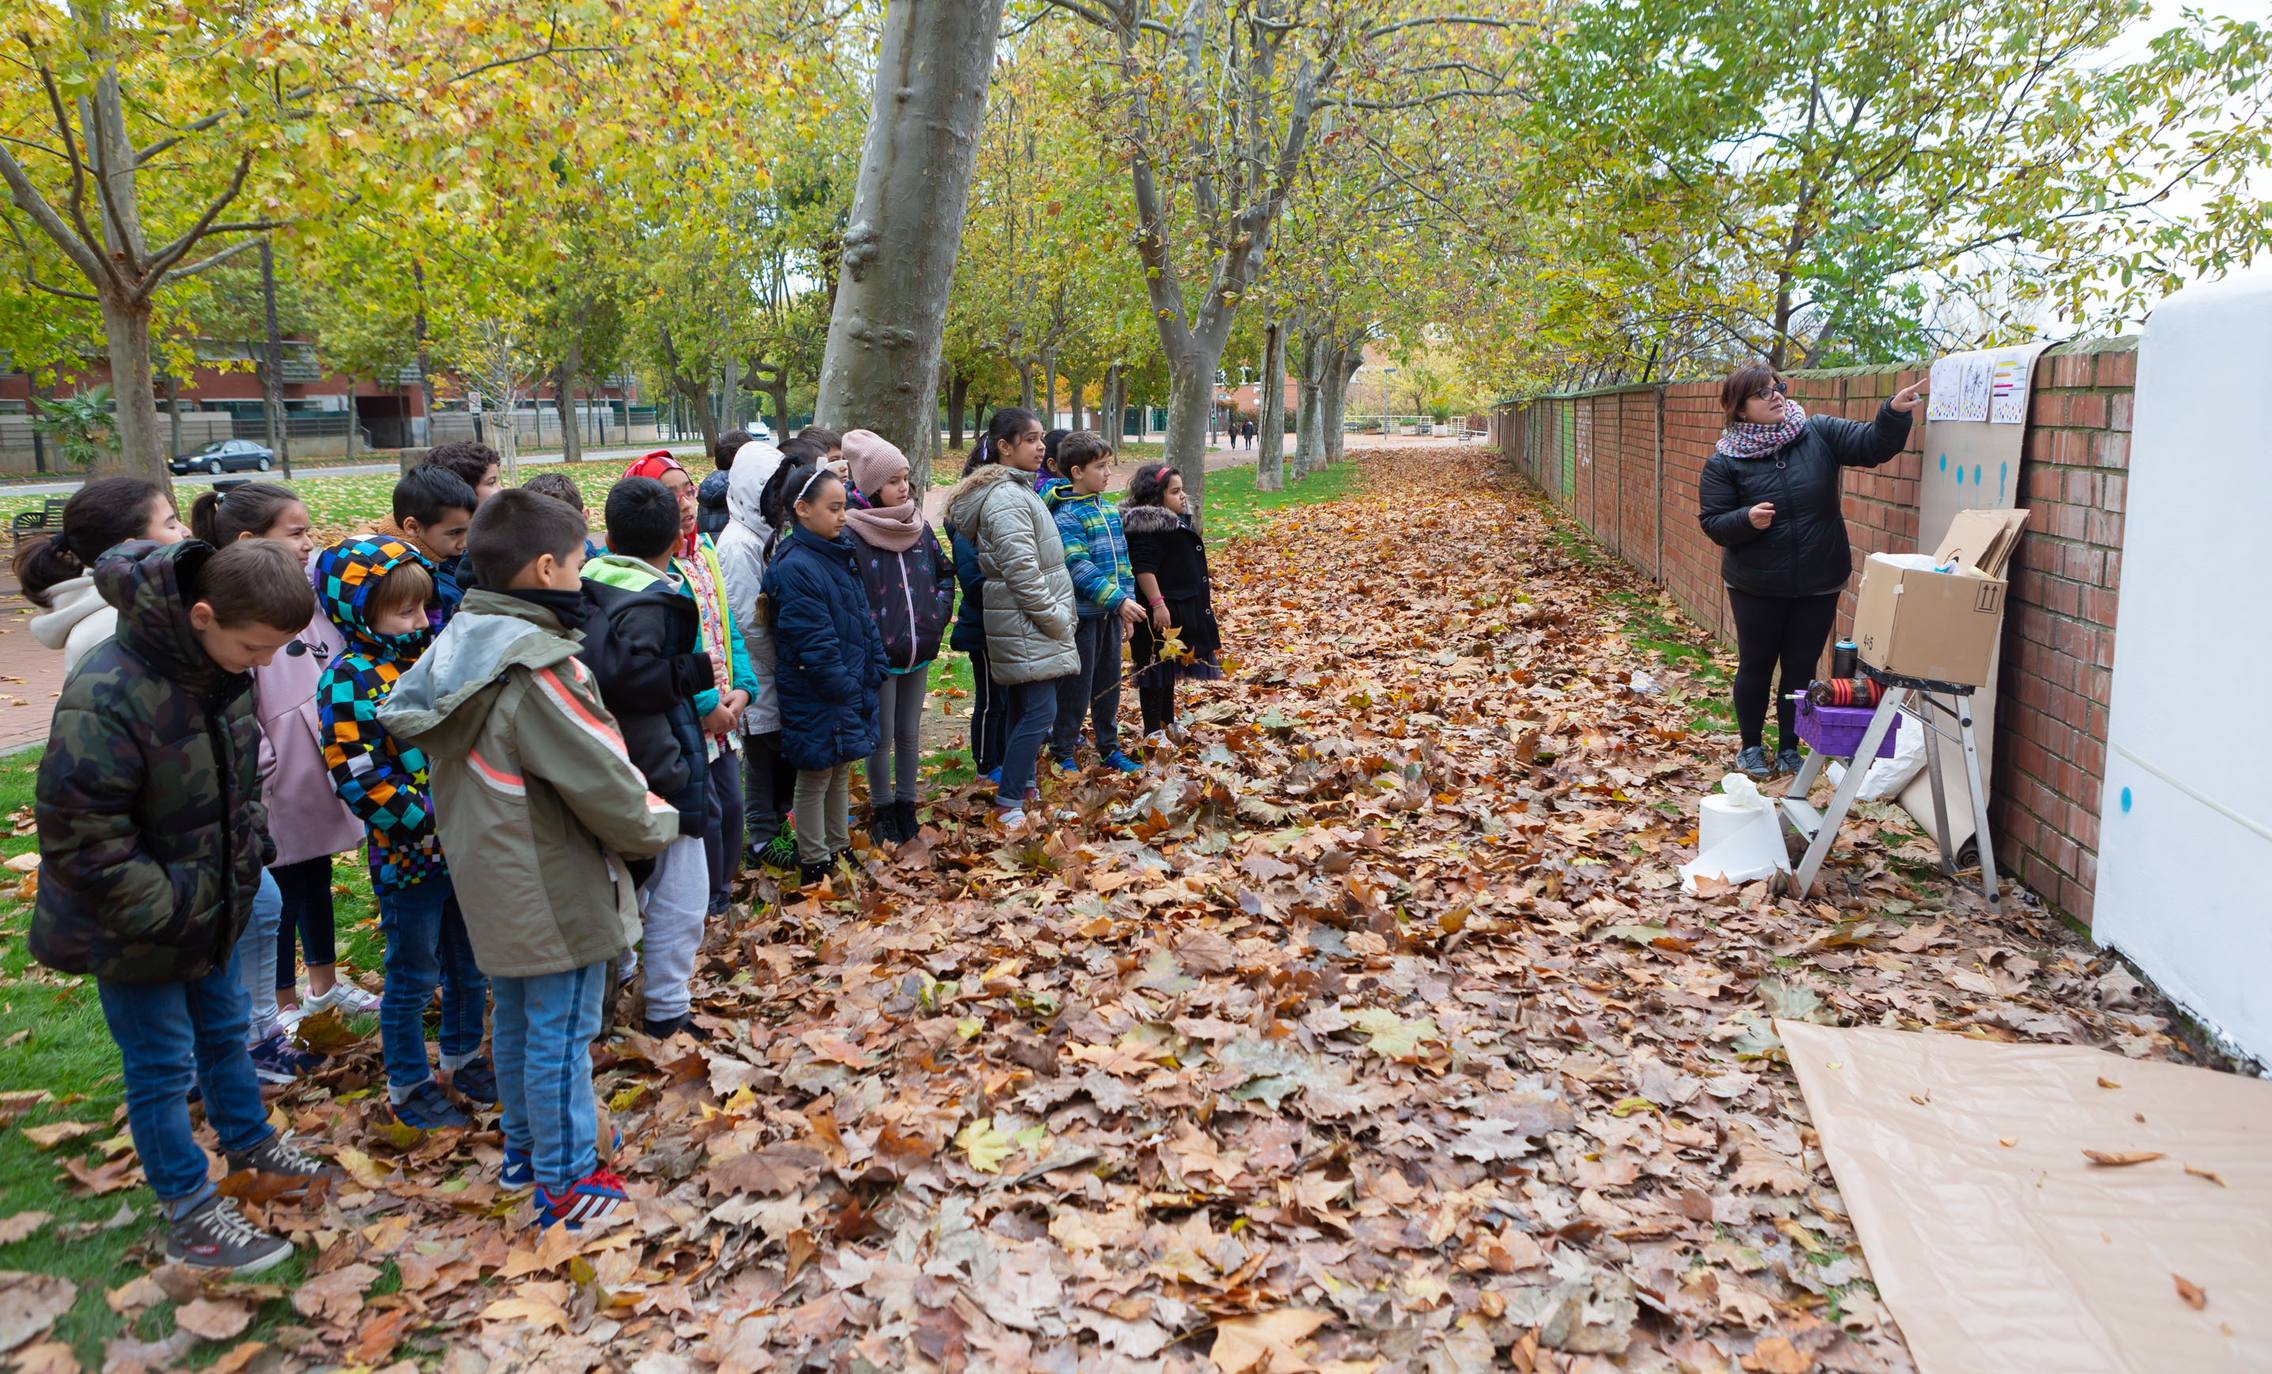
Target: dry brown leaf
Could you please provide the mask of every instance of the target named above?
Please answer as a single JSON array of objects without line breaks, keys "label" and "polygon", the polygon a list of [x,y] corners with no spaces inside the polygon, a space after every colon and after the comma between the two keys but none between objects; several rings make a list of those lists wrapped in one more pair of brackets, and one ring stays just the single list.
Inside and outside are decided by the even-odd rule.
[{"label": "dry brown leaf", "polygon": [[10,1368],[13,1374],[81,1374],[82,1368],[72,1347],[68,1343],[51,1341],[27,1346],[15,1354]]},{"label": "dry brown leaf", "polygon": [[1759,1341],[1751,1352],[1740,1359],[1741,1368],[1753,1374],[1808,1374],[1816,1365],[1815,1357],[1795,1347],[1789,1339],[1781,1336],[1770,1336]]},{"label": "dry brown leaf", "polygon": [[52,1219],[52,1214],[42,1211],[29,1211],[0,1218],[0,1246],[12,1244],[23,1240],[36,1233]]},{"label": "dry brown leaf", "polygon": [[0,1354],[10,1351],[33,1341],[46,1332],[56,1319],[71,1309],[77,1298],[78,1287],[65,1277],[14,1271],[0,1271]]},{"label": "dry brown leaf", "polygon": [[2105,1151],[2085,1149],[2084,1153],[2091,1164],[2104,1167],[2127,1167],[2165,1158],[2164,1151]]},{"label": "dry brown leaf", "polygon": [[1290,1308],[1264,1313],[1227,1318],[1215,1324],[1215,1339],[1208,1355],[1219,1374],[1298,1374],[1313,1367],[1295,1348],[1331,1319],[1329,1313],[1309,1309]]},{"label": "dry brown leaf", "polygon": [[20,1133],[35,1146],[44,1150],[50,1150],[70,1141],[96,1133],[101,1128],[93,1123],[66,1120],[20,1128]]},{"label": "dry brown leaf", "polygon": [[2183,1167],[2185,1174],[2207,1180],[2221,1187],[2228,1186],[2219,1174],[2213,1171],[2188,1164]]},{"label": "dry brown leaf", "polygon": [[291,1293],[291,1301],[295,1310],[312,1321],[338,1326],[347,1325],[361,1308],[366,1291],[380,1277],[380,1270],[370,1265],[357,1262],[306,1280]]},{"label": "dry brown leaf", "polygon": [[209,1341],[219,1341],[231,1339],[242,1333],[252,1322],[253,1312],[241,1303],[210,1300],[202,1297],[176,1309],[174,1316],[176,1326]]},{"label": "dry brown leaf", "polygon": [[2177,1294],[2188,1306],[2197,1311],[2205,1309],[2208,1295],[2204,1289],[2181,1276],[2173,1273],[2172,1276]]}]

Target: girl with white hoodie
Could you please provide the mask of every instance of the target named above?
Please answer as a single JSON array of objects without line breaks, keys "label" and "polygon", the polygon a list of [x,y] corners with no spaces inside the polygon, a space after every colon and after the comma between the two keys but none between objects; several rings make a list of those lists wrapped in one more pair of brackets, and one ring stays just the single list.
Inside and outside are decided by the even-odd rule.
[{"label": "girl with white hoodie", "polygon": [[763,508],[764,489],[784,462],[782,451],[770,442],[752,441],[739,448],[728,474],[727,525],[714,541],[730,612],[742,632],[744,646],[761,686],[743,716],[746,824],[751,857],[758,863],[785,870],[796,866],[794,833],[789,817],[796,773],[781,762],[779,705],[775,688],[775,652],[771,627],[760,605],[762,584],[776,527]]},{"label": "girl with white hoodie", "polygon": [[65,504],[60,532],[27,540],[15,554],[12,568],[25,597],[44,612],[32,620],[33,635],[46,647],[62,651],[67,675],[87,653],[113,637],[118,613],[96,591],[91,570],[105,551],[131,539],[171,545],[190,537],[170,499],[157,484],[134,477],[109,477],[88,482]]}]

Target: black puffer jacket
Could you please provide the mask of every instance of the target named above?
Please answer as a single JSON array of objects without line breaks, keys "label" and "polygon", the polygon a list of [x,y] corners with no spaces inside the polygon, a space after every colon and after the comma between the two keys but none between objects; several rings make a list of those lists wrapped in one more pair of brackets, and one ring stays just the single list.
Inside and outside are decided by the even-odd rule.
[{"label": "black puffer jacket", "polygon": [[[1912,416],[1886,405],[1871,424],[1824,416],[1809,417],[1801,434],[1785,447],[1757,458],[1735,458],[1717,450],[1707,459],[1699,483],[1699,522],[1705,534],[1723,547],[1722,579],[1731,590],[1762,596],[1802,597],[1842,590],[1851,574],[1851,552],[1841,507],[1841,467],[1877,467],[1897,456],[1906,444]],[[1761,502],[1773,502],[1776,514],[1765,531],[1750,524],[1750,508]]]},{"label": "black puffer jacket", "polygon": [[206,654],[188,618],[200,575],[214,549],[195,540],[167,546],[131,542],[109,552],[94,570],[95,586],[118,613],[117,634],[81,660],[60,694],[38,776],[35,807],[42,864],[29,941],[33,957],[55,970],[134,985],[194,981],[225,965],[248,919],[264,865],[273,858],[259,774],[259,733],[248,674],[227,672]]}]

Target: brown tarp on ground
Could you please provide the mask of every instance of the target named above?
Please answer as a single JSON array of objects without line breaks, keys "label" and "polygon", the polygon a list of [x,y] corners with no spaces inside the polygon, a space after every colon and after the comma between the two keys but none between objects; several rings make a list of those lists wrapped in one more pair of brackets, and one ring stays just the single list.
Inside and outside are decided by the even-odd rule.
[{"label": "brown tarp on ground", "polygon": [[[2272,1370],[2272,1082],[2067,1046],[2004,1044],[1954,1035],[1776,1023],[1882,1298],[1899,1324],[1921,1373],[2176,1374]],[[2083,1152],[2164,1152],[2160,1159],[2117,1168],[2093,1164]],[[2206,1294],[2198,1311],[2180,1293],[2179,1276]]]}]

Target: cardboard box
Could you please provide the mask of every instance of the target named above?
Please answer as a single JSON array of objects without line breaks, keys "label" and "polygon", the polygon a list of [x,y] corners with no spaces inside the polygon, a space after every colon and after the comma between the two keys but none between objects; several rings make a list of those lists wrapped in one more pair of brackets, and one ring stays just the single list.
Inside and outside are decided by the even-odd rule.
[{"label": "cardboard box", "polygon": [[[1986,685],[2000,634],[2007,584],[2002,575],[2025,525],[2025,512],[2013,510],[1960,511],[1933,557],[1873,555],[1865,562],[1853,633],[1861,661],[1884,672],[1975,687]],[[1956,562],[1955,571],[1941,572],[1923,564]]]}]

